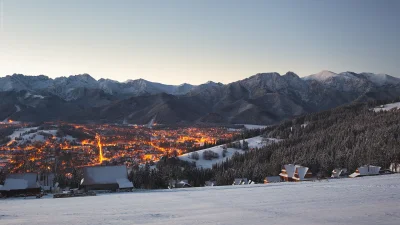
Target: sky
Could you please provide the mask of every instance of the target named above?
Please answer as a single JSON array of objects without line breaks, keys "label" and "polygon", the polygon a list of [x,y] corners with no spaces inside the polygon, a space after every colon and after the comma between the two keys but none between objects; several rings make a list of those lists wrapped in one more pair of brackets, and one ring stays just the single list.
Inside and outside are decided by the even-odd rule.
[{"label": "sky", "polygon": [[87,73],[97,79],[106,78],[120,81],[142,78],[147,80],[170,84],[179,84],[183,83],[200,84],[211,80],[216,82],[229,83],[261,72],[278,72],[283,74],[291,70],[301,76],[311,75],[322,70],[384,73],[400,77],[400,0],[347,0],[325,1],[303,0],[289,1],[283,0],[269,1],[245,0],[241,1],[231,0],[174,0],[146,1],[124,0],[0,0],[0,76],[18,73],[29,75],[46,75],[52,78],[56,77]]}]

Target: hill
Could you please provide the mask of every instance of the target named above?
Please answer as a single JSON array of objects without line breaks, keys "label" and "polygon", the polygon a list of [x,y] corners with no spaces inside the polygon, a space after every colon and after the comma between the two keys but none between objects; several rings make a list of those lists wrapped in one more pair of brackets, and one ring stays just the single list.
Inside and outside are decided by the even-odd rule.
[{"label": "hill", "polygon": [[347,168],[351,171],[362,165],[368,164],[381,166],[383,168],[389,168],[390,163],[400,163],[400,151],[398,147],[400,140],[400,111],[396,109],[375,111],[374,107],[383,103],[372,102],[370,103],[358,103],[314,114],[305,115],[282,123],[266,134],[267,137],[283,139],[283,141],[272,144],[257,151],[250,151],[242,155],[236,155],[229,160],[213,168],[215,178],[221,183],[227,184],[235,177],[245,177],[257,181],[262,181],[266,175],[278,175],[283,164],[292,163],[300,164],[309,167],[314,175],[329,176],[333,168]]}]

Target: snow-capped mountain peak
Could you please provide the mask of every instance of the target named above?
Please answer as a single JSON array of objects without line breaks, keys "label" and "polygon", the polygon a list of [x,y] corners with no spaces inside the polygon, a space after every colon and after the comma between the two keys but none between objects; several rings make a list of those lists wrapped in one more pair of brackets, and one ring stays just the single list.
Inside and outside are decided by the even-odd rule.
[{"label": "snow-capped mountain peak", "polygon": [[306,80],[311,80],[324,81],[330,78],[332,78],[337,76],[339,75],[331,71],[325,70],[322,71],[318,73],[314,74],[313,74],[304,78]]}]

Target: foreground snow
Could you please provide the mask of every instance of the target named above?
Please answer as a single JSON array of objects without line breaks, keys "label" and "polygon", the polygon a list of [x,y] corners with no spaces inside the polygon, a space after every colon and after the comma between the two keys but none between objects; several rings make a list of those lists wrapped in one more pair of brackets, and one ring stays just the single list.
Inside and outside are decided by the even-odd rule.
[{"label": "foreground snow", "polygon": [[16,199],[0,200],[0,220],[2,225],[18,224],[23,225],[56,224],[60,225],[67,224],[93,224],[97,225],[108,224],[189,224],[193,225],[214,224],[294,224],[298,225],[341,224],[360,224],[364,225],[389,224],[398,225],[400,218],[400,175],[381,176],[313,182],[293,183],[283,183],[263,185],[229,186],[180,189],[102,195],[93,197],[87,197],[63,199]]},{"label": "foreground snow", "polygon": [[[240,149],[231,148],[227,148],[226,156],[224,158],[223,155],[223,144],[218,146],[196,151],[199,155],[199,160],[197,160],[191,159],[191,153],[184,154],[178,157],[180,158],[178,159],[190,162],[195,162],[197,167],[200,168],[212,168],[212,165],[223,162],[230,158],[236,153],[242,154],[246,151],[244,151]],[[265,139],[260,136],[259,136],[251,138],[245,140],[248,142],[249,149],[251,149],[260,148],[272,143],[280,141],[278,140],[280,139],[269,138]],[[203,159],[203,152],[208,150],[211,150],[219,155],[219,158],[210,160],[207,160]],[[241,140],[241,144],[243,144],[243,141]]]}]

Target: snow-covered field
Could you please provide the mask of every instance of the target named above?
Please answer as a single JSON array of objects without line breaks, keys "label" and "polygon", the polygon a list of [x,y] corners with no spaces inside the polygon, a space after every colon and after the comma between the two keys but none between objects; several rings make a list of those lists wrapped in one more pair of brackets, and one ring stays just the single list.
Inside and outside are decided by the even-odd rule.
[{"label": "snow-covered field", "polygon": [[[57,133],[57,129],[49,130],[38,130],[38,127],[31,127],[27,128],[21,128],[14,131],[9,137],[11,139],[9,143],[8,144],[12,143],[17,142],[17,146],[25,143],[28,141],[34,142],[38,141],[39,142],[43,142],[47,140],[47,138],[43,135],[41,134],[51,135],[55,137]],[[61,138],[57,138],[58,142],[62,139],[66,139],[64,140],[72,141],[76,139],[69,135],[68,135]]]},{"label": "snow-covered field", "polygon": [[[199,168],[212,168],[212,165],[223,162],[224,161],[230,158],[236,153],[242,154],[246,151],[244,151],[240,149],[231,148],[227,148],[226,156],[224,158],[223,155],[223,145],[213,147],[209,148],[197,151],[196,151],[199,155],[199,160],[195,160],[191,158],[191,153],[184,154],[178,157],[181,161],[182,160],[190,162],[196,162],[196,166]],[[257,136],[257,137],[246,139],[248,143],[249,149],[256,148],[260,148],[274,142],[280,141],[278,139],[268,138],[268,140],[263,140],[262,136]],[[219,158],[210,160],[207,160],[203,159],[203,152],[208,150],[211,150],[219,155]],[[243,145],[243,141],[239,141],[242,143]]]},{"label": "snow-covered field", "polygon": [[397,103],[387,104],[380,107],[379,107],[372,109],[376,112],[383,111],[387,111],[397,108],[395,109],[400,109],[400,102],[395,102]]},{"label": "snow-covered field", "polygon": [[389,224],[398,225],[400,220],[400,174],[324,181],[319,182],[283,183],[260,185],[230,186],[178,189],[128,193],[108,194],[92,197],[61,199],[46,198],[42,199],[14,199],[0,200],[0,224],[36,225],[49,224],[65,225],[76,224],[84,225],[89,224],[97,225],[110,224],[188,224],[192,225],[217,224],[224,224],[228,225],[237,224],[291,224],[302,225],[341,224],[378,225]]}]

